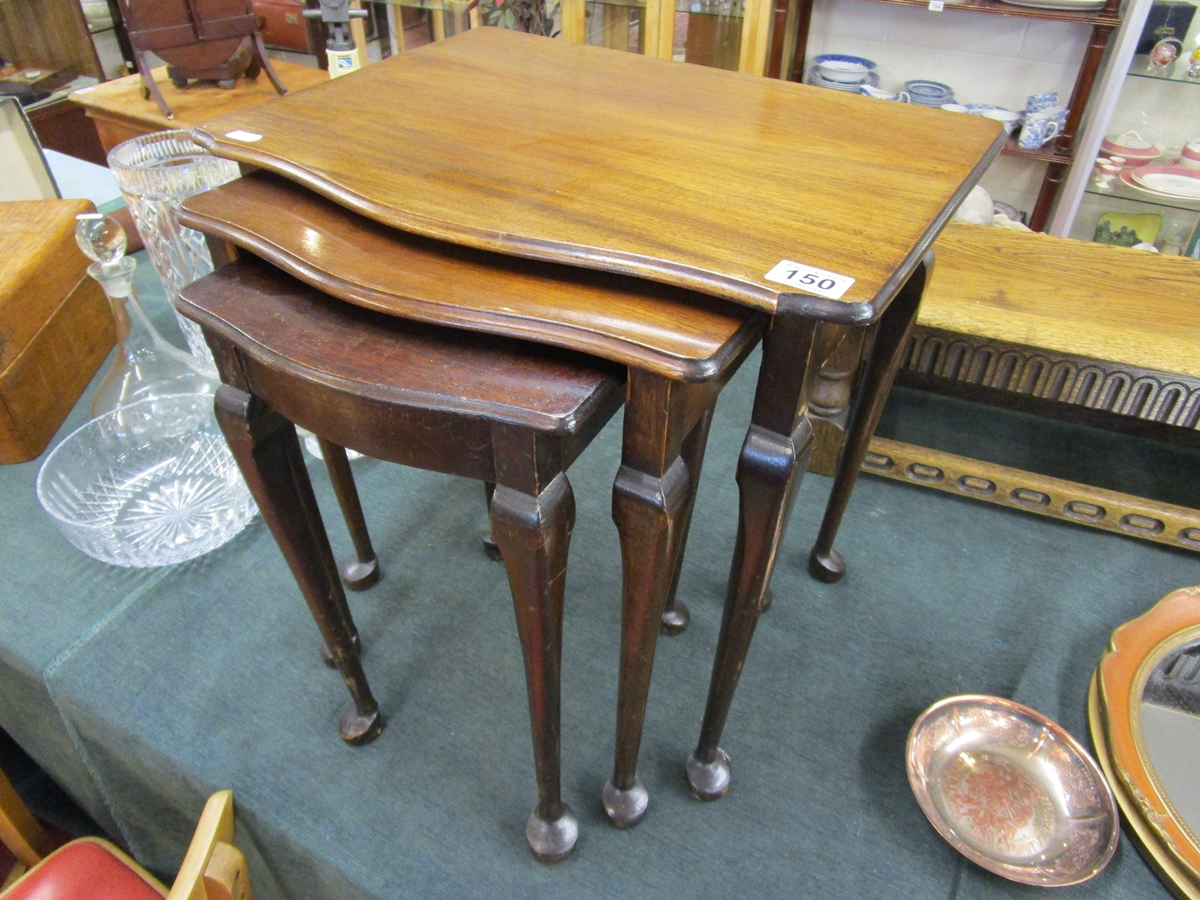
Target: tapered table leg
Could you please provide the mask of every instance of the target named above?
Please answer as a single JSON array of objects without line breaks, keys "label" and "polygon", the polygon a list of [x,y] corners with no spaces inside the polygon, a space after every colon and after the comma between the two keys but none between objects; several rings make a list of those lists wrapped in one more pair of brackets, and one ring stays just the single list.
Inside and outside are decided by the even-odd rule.
[{"label": "tapered table leg", "polygon": [[243,475],[292,572],[352,698],[340,717],[340,733],[349,744],[364,744],[376,738],[385,724],[362,668],[355,631],[293,425],[257,399],[226,384],[216,394],[214,413]]},{"label": "tapered table leg", "polygon": [[489,515],[489,526],[487,531],[483,534],[482,539],[483,548],[486,555],[493,560],[500,560],[502,555],[500,550],[492,536],[490,521],[490,514],[494,493],[496,486],[495,482],[485,481],[484,484],[486,505]]},{"label": "tapered table leg", "polygon": [[920,301],[933,261],[932,250],[910,277],[876,324],[873,345],[838,463],[833,486],[819,533],[809,559],[809,572],[814,578],[827,583],[837,582],[845,574],[845,563],[833,544],[852,491],[905,350],[908,346]]},{"label": "tapered table leg", "polygon": [[325,464],[336,496],[355,549],[355,555],[343,561],[340,566],[341,579],[347,589],[358,591],[365,590],[377,583],[381,575],[377,558],[371,542],[357,490],[345,449],[339,445],[317,436]]},{"label": "tapered table leg", "polygon": [[574,497],[565,474],[559,473],[537,497],[502,485],[495,487],[490,510],[491,533],[502,553],[511,586],[525,664],[539,800],[527,823],[526,837],[535,856],[550,863],[567,857],[575,846],[579,827],[573,811],[561,800],[560,753],[561,663],[563,600],[569,543],[575,515]]},{"label": "tapered table leg", "polygon": [[[648,807],[648,794],[636,771],[655,648],[668,595],[675,580],[684,522],[690,515],[694,495],[693,479],[681,454],[685,436],[684,414],[695,387],[632,369],[629,380],[623,434],[623,457],[613,489],[613,515],[620,537],[623,565],[622,645],[619,675],[617,727],[613,777],[604,787],[602,798],[607,818],[617,828],[631,827],[641,821]],[[702,433],[698,449],[703,451]]]},{"label": "tapered table leg", "polygon": [[691,484],[691,500],[680,517],[679,528],[679,551],[676,555],[674,573],[661,620],[661,632],[672,636],[680,634],[688,627],[690,616],[687,606],[676,597],[689,532],[695,495],[698,488],[707,441],[712,419],[713,408],[709,408],[684,441],[681,456],[687,468]]},{"label": "tapered table leg", "polygon": [[729,758],[718,745],[747,652],[769,587],[769,581],[797,489],[806,469],[813,434],[805,412],[816,323],[806,317],[781,309],[765,339],[762,364],[751,422],[736,469],[739,489],[739,523],[708,699],[697,747],[685,765],[690,790],[701,799],[716,799],[727,791],[731,775]]}]

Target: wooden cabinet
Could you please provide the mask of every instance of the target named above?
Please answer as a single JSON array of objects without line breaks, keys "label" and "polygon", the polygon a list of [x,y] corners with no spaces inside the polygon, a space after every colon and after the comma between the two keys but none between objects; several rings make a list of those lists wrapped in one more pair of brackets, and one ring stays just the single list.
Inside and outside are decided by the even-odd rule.
[{"label": "wooden cabinet", "polygon": [[[104,80],[104,73],[92,42],[86,19],[78,0],[4,0],[0,5],[0,57],[24,66],[71,66],[76,74]],[[27,114],[42,145],[47,148],[103,165],[105,157],[94,129],[81,110],[65,98],[29,108]]]},{"label": "wooden cabinet", "polygon": [[[568,40],[595,44],[654,56],[754,74],[766,74],[774,37],[779,39],[776,55],[777,64],[784,54],[783,38],[786,32],[781,17],[776,25],[774,0],[608,0],[562,0],[563,36]],[[789,0],[779,0],[786,16]]]}]

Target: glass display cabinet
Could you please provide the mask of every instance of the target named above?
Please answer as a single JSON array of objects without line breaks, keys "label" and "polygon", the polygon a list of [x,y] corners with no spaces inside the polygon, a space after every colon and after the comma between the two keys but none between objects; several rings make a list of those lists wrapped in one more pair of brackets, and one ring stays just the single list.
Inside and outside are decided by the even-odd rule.
[{"label": "glass display cabinet", "polygon": [[[1200,195],[1187,189],[1162,191],[1146,186],[1135,174],[1137,165],[1179,167],[1200,173],[1200,162],[1180,157],[1185,143],[1200,139],[1200,77],[1189,77],[1189,57],[1200,34],[1200,15],[1194,15],[1182,41],[1183,51],[1178,59],[1165,66],[1152,66],[1147,54],[1134,51],[1146,48],[1145,25],[1153,0],[1135,0],[1130,7],[1126,24],[1112,57],[1089,124],[1080,142],[1078,162],[1070,174],[1051,231],[1084,240],[1095,240],[1099,230],[1104,241],[1123,226],[1143,228],[1142,234],[1162,252],[1200,255]],[[1105,147],[1121,137],[1129,144],[1151,144],[1147,154],[1162,152],[1150,159],[1126,159],[1125,168],[1107,177],[1094,165],[1098,157],[1111,155]],[[1105,222],[1118,224],[1105,230]]]}]

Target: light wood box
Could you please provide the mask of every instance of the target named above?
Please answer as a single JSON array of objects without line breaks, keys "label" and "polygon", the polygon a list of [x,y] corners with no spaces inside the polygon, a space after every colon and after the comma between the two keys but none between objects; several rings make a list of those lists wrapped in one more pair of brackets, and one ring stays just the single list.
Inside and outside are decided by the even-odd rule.
[{"label": "light wood box", "polygon": [[0,463],[24,462],[36,458],[49,442],[115,344],[115,331],[109,305],[99,284],[85,274],[89,262],[74,241],[75,215],[95,210],[87,200],[0,202]]}]

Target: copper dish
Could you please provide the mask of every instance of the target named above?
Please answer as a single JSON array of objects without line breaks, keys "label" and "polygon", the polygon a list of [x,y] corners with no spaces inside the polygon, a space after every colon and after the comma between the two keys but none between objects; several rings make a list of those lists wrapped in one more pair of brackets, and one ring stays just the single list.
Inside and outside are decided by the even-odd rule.
[{"label": "copper dish", "polygon": [[1113,856],[1120,834],[1114,797],[1099,768],[1080,744],[1058,725],[1030,708],[1003,698],[965,694],[945,699],[928,708],[913,725],[907,744],[907,771],[913,792],[930,823],[952,846],[981,867],[1014,881],[1043,886],[1065,886],[1085,881],[1100,872]]}]

